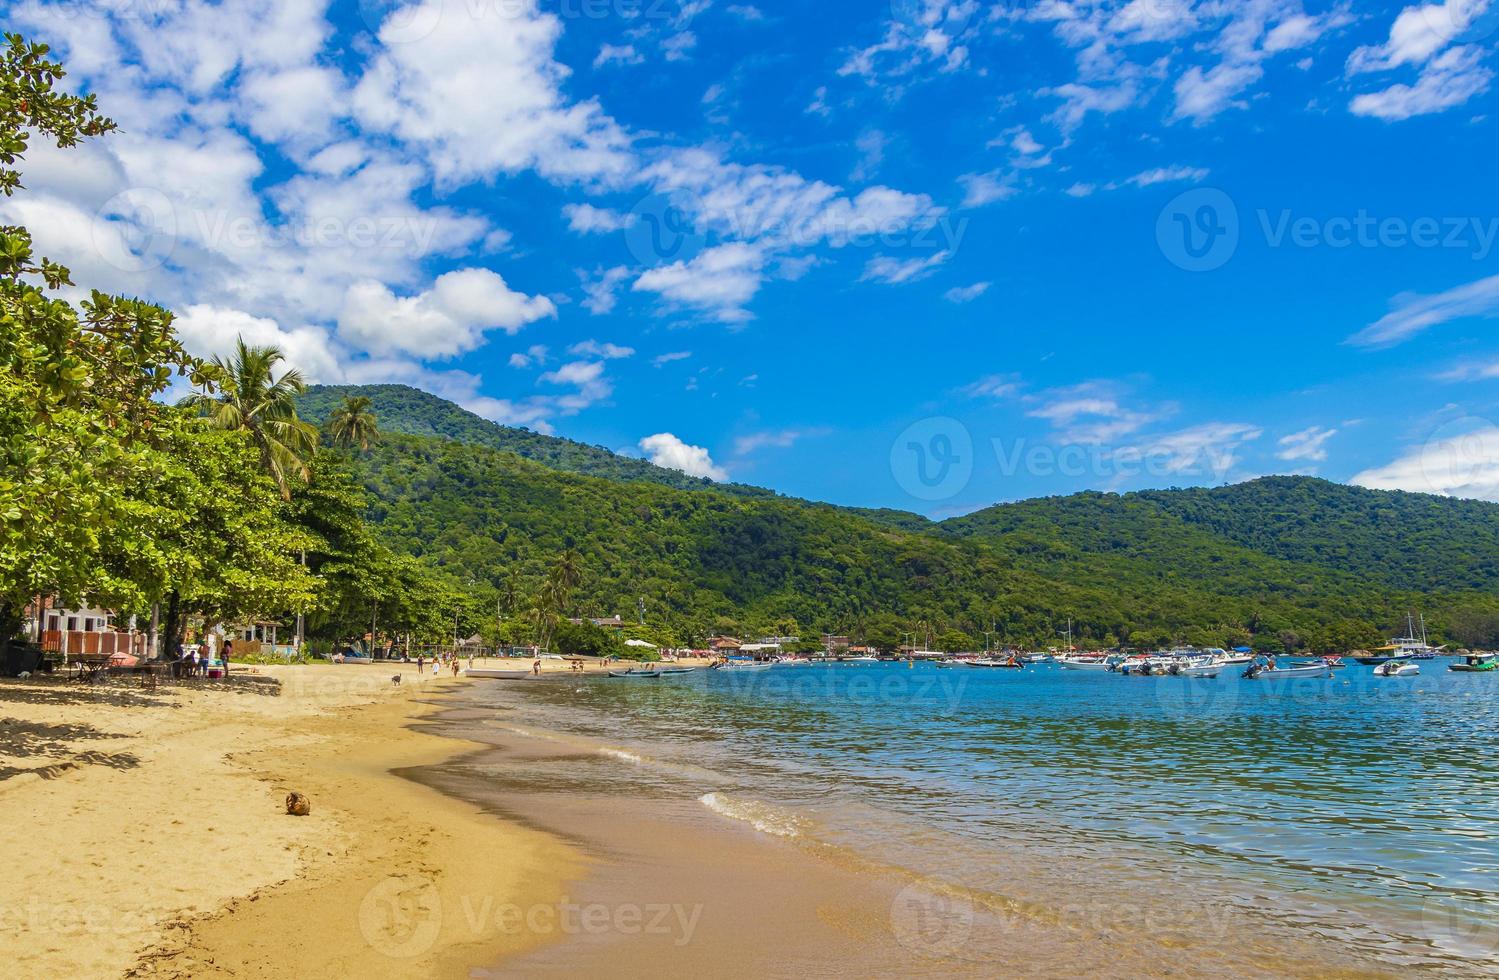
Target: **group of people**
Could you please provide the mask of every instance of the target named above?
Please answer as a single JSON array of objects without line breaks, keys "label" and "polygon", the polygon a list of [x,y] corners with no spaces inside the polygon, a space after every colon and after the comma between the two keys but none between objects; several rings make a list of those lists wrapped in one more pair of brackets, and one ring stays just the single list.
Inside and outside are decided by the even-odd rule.
[{"label": "group of people", "polygon": [[178,642],[176,653],[183,675],[191,677],[207,676],[211,666],[219,666],[222,670],[222,677],[227,678],[229,674],[229,666],[233,645],[233,641],[226,638],[221,656],[217,658],[207,636],[195,643]]},{"label": "group of people", "polygon": [[[461,668],[461,658],[456,654],[434,654],[430,664],[431,677],[438,678],[445,662],[455,678],[459,676]],[[416,660],[419,675],[424,675],[427,671],[427,657],[423,654],[419,654]],[[473,667],[473,657],[469,656],[468,666]]]}]

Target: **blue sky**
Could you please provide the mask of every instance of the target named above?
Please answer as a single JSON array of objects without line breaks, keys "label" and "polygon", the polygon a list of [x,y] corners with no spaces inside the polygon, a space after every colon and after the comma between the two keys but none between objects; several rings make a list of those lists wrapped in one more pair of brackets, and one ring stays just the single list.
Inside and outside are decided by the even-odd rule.
[{"label": "blue sky", "polygon": [[1499,499],[1499,348],[1490,337],[1499,299],[1492,90],[1499,3],[1319,4],[1295,0],[953,3],[942,0],[806,4],[712,0],[473,0],[184,3],[166,0],[9,4],[7,22],[52,45],[123,130],[83,150],[32,149],[25,193],[2,205],[84,284],[169,303],[192,349],[208,355],[246,339],[279,344],[313,381],[415,383],[498,421],[554,432],[698,473],[839,503],[903,508],[943,516],[1029,495],[1227,482],[1288,471],[1383,487]]}]

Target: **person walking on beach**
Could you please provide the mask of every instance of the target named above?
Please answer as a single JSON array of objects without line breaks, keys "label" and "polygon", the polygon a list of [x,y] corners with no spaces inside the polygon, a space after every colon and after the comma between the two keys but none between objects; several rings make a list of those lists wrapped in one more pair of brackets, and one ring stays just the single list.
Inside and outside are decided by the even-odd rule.
[{"label": "person walking on beach", "polygon": [[435,678],[439,677],[440,663],[438,658],[434,657],[432,664],[432,676]]},{"label": "person walking on beach", "polygon": [[538,656],[533,663],[533,675],[538,676],[540,675],[542,663],[540,657]]},{"label": "person walking on beach", "polygon": [[419,654],[417,661],[418,671],[419,678],[423,674],[425,667],[425,659],[424,655]]},{"label": "person walking on beach", "polygon": [[228,681],[230,669],[229,665],[233,647],[233,643],[232,639],[226,639],[224,645],[222,654],[223,668],[223,678]]}]

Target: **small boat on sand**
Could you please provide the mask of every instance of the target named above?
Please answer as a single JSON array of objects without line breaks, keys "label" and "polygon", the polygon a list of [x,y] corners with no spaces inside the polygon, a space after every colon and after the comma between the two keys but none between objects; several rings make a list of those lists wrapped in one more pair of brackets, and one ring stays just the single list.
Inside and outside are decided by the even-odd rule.
[{"label": "small boat on sand", "polygon": [[466,668],[463,673],[465,677],[510,680],[523,680],[533,677],[533,671],[526,669]]},{"label": "small boat on sand", "polygon": [[625,670],[612,670],[608,671],[608,675],[612,678],[653,679],[660,678],[663,674],[663,670],[636,669],[633,668]]},{"label": "small boat on sand", "polygon": [[1393,677],[1419,675],[1420,671],[1419,665],[1408,660],[1394,659],[1378,665],[1374,669],[1373,673],[1377,676],[1384,677]]},{"label": "small boat on sand", "polygon": [[1488,672],[1499,669],[1499,655],[1488,653],[1466,655],[1460,663],[1453,663],[1449,665],[1449,670],[1459,672]]}]

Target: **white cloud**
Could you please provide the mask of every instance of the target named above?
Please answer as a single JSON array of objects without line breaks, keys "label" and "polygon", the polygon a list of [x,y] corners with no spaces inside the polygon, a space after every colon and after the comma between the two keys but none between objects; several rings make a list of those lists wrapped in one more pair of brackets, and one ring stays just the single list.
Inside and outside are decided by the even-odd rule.
[{"label": "white cloud", "polygon": [[745,456],[765,448],[789,448],[802,439],[826,435],[829,430],[822,428],[815,429],[796,429],[770,430],[750,433],[736,438],[734,445],[733,454],[738,457]]},{"label": "white cloud", "polygon": [[383,284],[369,279],[351,285],[338,318],[339,338],[361,349],[379,354],[400,351],[431,359],[451,356],[479,347],[487,330],[499,329],[512,334],[534,320],[557,315],[553,301],[543,296],[529,296],[510,289],[501,276],[487,269],[462,269],[439,276],[430,290],[412,296],[397,297]]},{"label": "white cloud", "polygon": [[652,359],[652,364],[658,368],[668,363],[687,359],[692,356],[692,352],[688,351],[676,351],[661,354]]},{"label": "white cloud", "polygon": [[508,360],[509,365],[514,368],[521,369],[528,368],[534,364],[544,363],[550,350],[546,345],[531,345],[525,352],[516,352],[511,354]]},{"label": "white cloud", "polygon": [[1423,331],[1455,320],[1473,317],[1491,318],[1499,313],[1499,275],[1495,275],[1434,295],[1401,294],[1393,299],[1391,312],[1348,339],[1351,344],[1369,347],[1380,347],[1398,344]]},{"label": "white cloud", "polygon": [[1407,6],[1396,16],[1385,43],[1357,48],[1347,61],[1347,76],[1393,71],[1409,65],[1421,68],[1414,84],[1395,83],[1380,91],[1356,95],[1349,104],[1353,114],[1393,121],[1439,112],[1466,102],[1489,89],[1494,74],[1484,63],[1486,52],[1474,43],[1447,47],[1466,39],[1470,29],[1495,12],[1489,10],[1492,0],[1444,0],[1446,2]]},{"label": "white cloud", "polygon": [[1464,46],[1446,51],[1425,65],[1414,85],[1398,83],[1378,92],[1357,95],[1349,105],[1355,115],[1370,116],[1388,121],[1398,121],[1421,115],[1436,113],[1464,103],[1488,90],[1493,79],[1493,72],[1483,64],[1485,52],[1476,46]]},{"label": "white cloud", "polygon": [[940,266],[946,263],[952,256],[951,251],[945,250],[929,256],[904,259],[887,256],[877,256],[870,259],[866,264],[861,280],[895,285],[918,281],[930,275]]},{"label": "white cloud", "polygon": [[617,45],[605,43],[601,47],[591,65],[596,69],[611,64],[619,64],[632,65],[642,63],[644,59],[633,45]]},{"label": "white cloud", "polygon": [[1350,56],[1347,67],[1349,74],[1386,71],[1404,65],[1421,64],[1465,34],[1470,26],[1486,12],[1491,0],[1447,0],[1442,3],[1412,5],[1402,9],[1392,24],[1387,40],[1379,45],[1361,46]]},{"label": "white cloud", "polygon": [[1351,479],[1354,484],[1374,489],[1406,491],[1499,501],[1499,428],[1489,424],[1478,424],[1463,431],[1443,433],[1412,449],[1385,466],[1364,470]]},{"label": "white cloud", "polygon": [[1436,379],[1445,382],[1464,382],[1499,379],[1499,361],[1490,361],[1483,363],[1472,363],[1462,364],[1436,375]]},{"label": "white cloud", "polygon": [[990,375],[966,387],[963,392],[972,397],[985,397],[997,399],[1007,399],[1018,395],[1022,389],[1018,377],[1011,375]]},{"label": "white cloud", "polygon": [[674,304],[698,309],[710,313],[723,322],[740,322],[751,317],[744,307],[757,293],[761,283],[764,256],[758,249],[743,243],[728,243],[708,249],[688,261],[681,261],[647,270],[636,279],[632,291],[654,292]]},{"label": "white cloud", "polygon": [[1018,193],[1019,189],[1016,185],[1015,174],[992,171],[987,173],[974,173],[961,175],[958,180],[965,192],[962,206],[973,208],[1008,199]]},{"label": "white cloud", "polygon": [[602,343],[591,339],[576,343],[568,348],[569,353],[573,355],[595,357],[607,360],[622,359],[632,357],[636,352],[634,348],[614,344],[606,342]]},{"label": "white cloud", "polygon": [[[618,183],[630,176],[635,166],[628,135],[595,101],[570,101],[561,90],[569,69],[554,60],[554,49],[563,29],[559,17],[538,11],[531,0],[500,4],[472,4],[464,0],[420,0],[385,20],[379,33],[383,45],[354,89],[354,111],[363,126],[390,134],[423,155],[442,186],[532,169],[551,179]],[[416,23],[428,29],[417,38],[410,26]]]},{"label": "white cloud", "polygon": [[1153,437],[1129,450],[1152,460],[1165,472],[1171,474],[1210,475],[1221,480],[1239,461],[1238,451],[1244,445],[1261,437],[1262,429],[1245,423],[1209,422],[1178,431]]},{"label": "white cloud", "polygon": [[1303,430],[1280,438],[1278,442],[1280,449],[1277,453],[1277,458],[1287,461],[1299,461],[1303,460],[1318,462],[1325,461],[1328,454],[1324,444],[1338,433],[1338,429],[1312,426]]},{"label": "white cloud", "polygon": [[985,281],[980,281],[967,286],[954,287],[944,292],[944,297],[948,302],[960,304],[970,302],[981,296],[991,287],[992,283]]},{"label": "white cloud", "polygon": [[635,215],[617,212],[610,209],[597,207],[587,203],[580,204],[568,204],[563,207],[563,214],[568,220],[568,226],[573,231],[585,234],[610,233],[622,230],[634,223]]},{"label": "white cloud", "polygon": [[594,315],[603,315],[612,312],[618,303],[617,290],[630,276],[630,270],[622,265],[607,270],[597,271],[591,276],[583,272],[578,273],[582,279],[585,297],[582,306]]},{"label": "white cloud", "polygon": [[691,476],[707,478],[719,482],[728,480],[728,473],[714,463],[706,448],[687,444],[672,433],[658,433],[641,439],[638,444],[652,464],[662,467],[679,470]]},{"label": "white cloud", "polygon": [[1166,416],[1175,407],[1163,404],[1154,410],[1142,410],[1124,406],[1121,386],[1107,381],[1091,381],[1074,385],[1048,389],[1026,399],[1036,406],[1026,413],[1030,417],[1042,419],[1050,423],[1062,441],[1084,445],[1101,445],[1135,433],[1145,426]]}]

